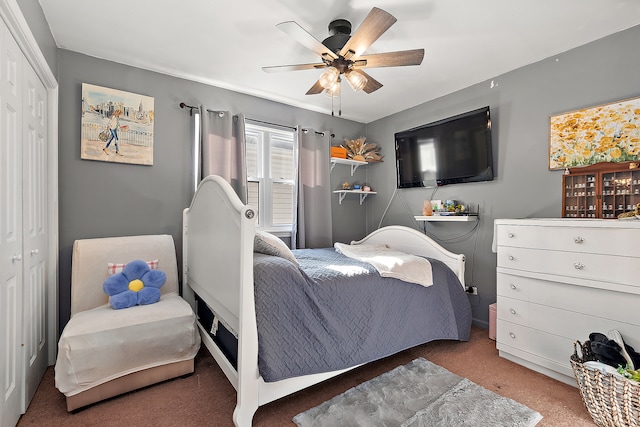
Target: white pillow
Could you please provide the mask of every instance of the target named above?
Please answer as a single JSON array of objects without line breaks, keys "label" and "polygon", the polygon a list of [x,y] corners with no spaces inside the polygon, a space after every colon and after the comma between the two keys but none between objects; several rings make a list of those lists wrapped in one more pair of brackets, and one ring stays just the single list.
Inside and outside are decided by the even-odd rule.
[{"label": "white pillow", "polygon": [[282,240],[270,233],[262,231],[256,231],[254,242],[254,252],[280,257],[289,260],[298,266],[299,263],[291,251]]}]

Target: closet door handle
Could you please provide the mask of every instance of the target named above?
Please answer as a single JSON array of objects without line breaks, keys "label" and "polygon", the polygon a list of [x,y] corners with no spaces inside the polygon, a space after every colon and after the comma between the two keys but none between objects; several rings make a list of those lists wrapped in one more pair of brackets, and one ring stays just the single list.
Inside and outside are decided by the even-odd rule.
[{"label": "closet door handle", "polygon": [[37,249],[33,249],[30,251],[31,255],[35,255],[39,254],[39,250]]},{"label": "closet door handle", "polygon": [[18,254],[14,254],[11,259],[13,263],[14,262],[23,260],[22,259],[22,256]]}]

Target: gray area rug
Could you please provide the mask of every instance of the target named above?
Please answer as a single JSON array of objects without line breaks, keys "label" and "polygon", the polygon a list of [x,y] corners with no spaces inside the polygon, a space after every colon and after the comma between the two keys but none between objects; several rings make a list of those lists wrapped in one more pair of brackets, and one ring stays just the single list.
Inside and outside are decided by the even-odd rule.
[{"label": "gray area rug", "polygon": [[378,426],[392,427],[453,426],[466,426],[517,427],[534,426],[542,419],[542,415],[515,401],[501,396],[422,358],[418,358],[406,365],[398,367],[386,373],[359,385],[315,407],[295,416],[293,420],[299,427]]}]

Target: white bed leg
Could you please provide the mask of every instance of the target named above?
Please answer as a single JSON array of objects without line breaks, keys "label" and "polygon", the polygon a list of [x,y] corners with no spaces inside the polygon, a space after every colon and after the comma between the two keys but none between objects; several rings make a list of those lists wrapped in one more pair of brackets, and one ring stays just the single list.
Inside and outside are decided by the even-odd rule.
[{"label": "white bed leg", "polygon": [[258,405],[257,400],[256,402],[252,402],[252,404],[246,403],[242,405],[238,403],[233,413],[233,420],[236,427],[252,427],[252,420],[255,413],[257,411]]}]

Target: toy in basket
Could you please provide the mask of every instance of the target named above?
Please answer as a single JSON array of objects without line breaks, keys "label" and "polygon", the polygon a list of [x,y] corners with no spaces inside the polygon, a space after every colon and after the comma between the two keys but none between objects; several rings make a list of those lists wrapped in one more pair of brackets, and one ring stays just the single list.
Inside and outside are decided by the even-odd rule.
[{"label": "toy in basket", "polygon": [[[640,382],[625,377],[621,373],[629,376],[633,369],[640,368],[640,355],[634,351],[632,347],[625,344],[619,332],[614,330],[609,332],[608,336],[598,333],[593,333],[589,335],[590,340],[583,342],[578,341],[574,342],[574,353],[569,359],[584,403],[594,422],[599,426],[612,427],[640,427]],[[626,365],[629,371],[621,367]],[[618,370],[614,365],[618,364]]]}]

